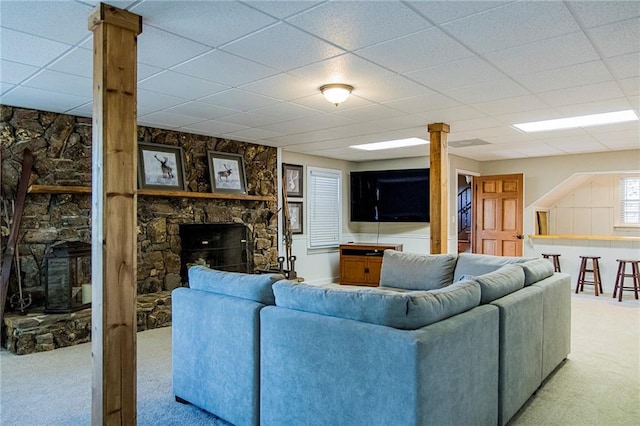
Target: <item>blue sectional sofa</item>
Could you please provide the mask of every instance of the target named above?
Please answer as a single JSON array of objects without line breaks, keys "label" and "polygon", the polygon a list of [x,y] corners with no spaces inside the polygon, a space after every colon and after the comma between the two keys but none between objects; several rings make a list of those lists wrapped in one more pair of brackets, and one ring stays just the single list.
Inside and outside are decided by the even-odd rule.
[{"label": "blue sectional sofa", "polygon": [[474,255],[422,255],[385,250],[379,288],[332,285],[318,286],[284,280],[279,276],[232,274],[195,267],[190,270],[191,287],[174,290],[173,348],[174,392],[177,398],[191,403],[237,425],[320,425],[333,424],[354,425],[505,424],[568,354],[570,349],[570,278],[567,274],[555,273],[549,260]]}]

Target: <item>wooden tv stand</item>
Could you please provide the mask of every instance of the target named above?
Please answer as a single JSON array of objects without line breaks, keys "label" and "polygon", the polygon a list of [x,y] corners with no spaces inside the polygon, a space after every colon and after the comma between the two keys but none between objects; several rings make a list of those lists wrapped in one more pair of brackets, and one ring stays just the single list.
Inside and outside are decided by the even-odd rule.
[{"label": "wooden tv stand", "polygon": [[402,251],[403,245],[399,244],[354,243],[340,244],[340,284],[347,285],[378,286],[379,284],[383,253],[385,249],[390,249]]}]

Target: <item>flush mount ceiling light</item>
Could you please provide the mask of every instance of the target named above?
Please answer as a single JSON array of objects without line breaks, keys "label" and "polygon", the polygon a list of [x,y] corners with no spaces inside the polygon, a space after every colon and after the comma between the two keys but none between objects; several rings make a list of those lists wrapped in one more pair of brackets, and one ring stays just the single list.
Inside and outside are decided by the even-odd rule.
[{"label": "flush mount ceiling light", "polygon": [[337,106],[348,98],[354,87],[346,84],[334,83],[332,84],[327,84],[320,87],[321,92],[327,100]]},{"label": "flush mount ceiling light", "polygon": [[633,110],[626,110],[614,112],[589,115],[542,121],[517,124],[514,124],[515,127],[526,132],[531,132],[566,129],[602,125],[638,120],[638,118]]},{"label": "flush mount ceiling light", "polygon": [[417,138],[409,138],[407,139],[395,140],[373,143],[357,145],[349,146],[352,148],[370,151],[377,150],[389,149],[414,146],[428,144],[429,142],[423,139]]}]

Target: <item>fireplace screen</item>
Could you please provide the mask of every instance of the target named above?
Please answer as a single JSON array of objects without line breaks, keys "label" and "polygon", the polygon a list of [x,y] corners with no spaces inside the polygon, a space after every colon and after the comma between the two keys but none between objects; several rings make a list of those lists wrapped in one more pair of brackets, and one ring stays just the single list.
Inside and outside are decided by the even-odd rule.
[{"label": "fireplace screen", "polygon": [[251,253],[249,248],[247,227],[242,224],[215,223],[217,224],[180,224],[180,235],[182,243],[181,264],[181,274],[184,283],[188,282],[187,273],[189,266],[198,264],[225,271],[240,272],[251,272]]},{"label": "fireplace screen", "polygon": [[52,246],[50,251],[45,257],[45,312],[52,313],[59,313],[70,312],[89,307],[91,300],[91,244],[76,241],[62,243]]}]

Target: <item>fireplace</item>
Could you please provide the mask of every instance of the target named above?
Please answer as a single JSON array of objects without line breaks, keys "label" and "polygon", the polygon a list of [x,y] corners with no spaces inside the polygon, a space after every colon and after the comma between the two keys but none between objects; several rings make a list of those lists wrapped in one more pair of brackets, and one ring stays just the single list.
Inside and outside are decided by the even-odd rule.
[{"label": "fireplace", "polygon": [[188,276],[187,271],[189,266],[200,264],[219,270],[235,272],[253,272],[248,228],[244,224],[230,223],[214,223],[210,224],[180,224],[179,231],[182,243],[181,262],[181,274],[183,283],[188,283]]}]

